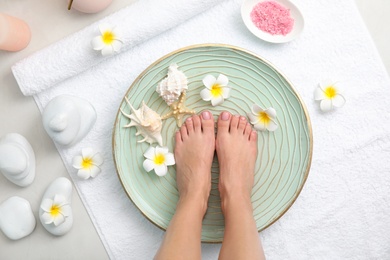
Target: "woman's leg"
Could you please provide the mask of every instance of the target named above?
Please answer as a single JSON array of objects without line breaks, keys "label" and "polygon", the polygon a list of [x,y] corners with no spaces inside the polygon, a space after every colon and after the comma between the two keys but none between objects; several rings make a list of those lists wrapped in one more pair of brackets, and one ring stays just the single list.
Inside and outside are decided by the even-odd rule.
[{"label": "woman's leg", "polygon": [[216,143],[216,148],[220,170],[219,188],[221,199],[221,205],[225,220],[225,232],[222,246],[220,254],[220,259],[232,259],[236,260],[243,259],[265,259],[253,214],[251,199],[251,193],[254,182],[254,169],[257,156],[257,134],[243,116],[232,116],[229,112],[224,112],[219,116]]},{"label": "woman's leg", "polygon": [[202,220],[207,209],[207,201],[210,193],[211,185],[211,166],[215,149],[214,119],[209,111],[204,111],[201,116],[195,115],[187,119],[185,123],[176,134],[175,139],[176,143],[175,148],[176,172],[177,184],[179,192],[179,201],[177,205],[176,211],[170,223],[161,246],[156,255],[155,259],[167,259],[171,260],[180,259],[201,259],[201,236]]}]

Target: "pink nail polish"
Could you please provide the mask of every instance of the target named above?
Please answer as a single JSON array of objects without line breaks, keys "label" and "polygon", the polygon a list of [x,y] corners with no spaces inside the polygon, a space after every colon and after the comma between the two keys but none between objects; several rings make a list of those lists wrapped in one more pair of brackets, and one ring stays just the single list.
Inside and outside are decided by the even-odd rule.
[{"label": "pink nail polish", "polygon": [[225,111],[225,112],[222,113],[221,118],[221,119],[225,121],[229,120],[230,116],[230,114],[229,113]]},{"label": "pink nail polish", "polygon": [[205,120],[207,120],[211,119],[211,116],[209,111],[206,111],[202,112],[202,118]]}]

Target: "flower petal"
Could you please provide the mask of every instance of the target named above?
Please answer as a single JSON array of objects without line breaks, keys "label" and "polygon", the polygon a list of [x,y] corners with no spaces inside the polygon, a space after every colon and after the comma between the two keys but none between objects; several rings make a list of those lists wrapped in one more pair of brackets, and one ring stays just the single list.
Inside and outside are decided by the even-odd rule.
[{"label": "flower petal", "polygon": [[47,199],[47,198],[43,200],[40,207],[46,212],[50,212],[51,210],[51,208],[53,204],[53,200],[49,199]]},{"label": "flower petal", "polygon": [[224,99],[226,99],[230,97],[230,92],[231,88],[227,87],[225,87],[221,90],[223,90],[222,95]]},{"label": "flower petal", "polygon": [[115,39],[112,43],[112,45],[114,52],[119,52],[123,44],[122,41],[118,40]]},{"label": "flower petal", "polygon": [[201,95],[202,100],[206,101],[210,101],[213,97],[210,90],[206,88],[204,89],[200,92],[200,97]]},{"label": "flower petal", "polygon": [[103,156],[98,152],[94,155],[93,154],[92,160],[92,164],[97,165],[95,166],[99,166],[103,164],[104,160]]},{"label": "flower petal", "polygon": [[58,226],[65,222],[65,218],[62,214],[58,214],[54,219],[53,222],[55,226]]},{"label": "flower petal", "polygon": [[315,90],[314,95],[314,99],[317,100],[322,100],[326,98],[325,96],[325,92],[319,87]]},{"label": "flower petal", "polygon": [[167,166],[165,164],[161,164],[163,165],[160,165],[154,168],[155,172],[158,176],[165,176],[167,173]]},{"label": "flower petal", "polygon": [[83,149],[82,150],[82,158],[92,158],[95,154],[94,150],[91,148],[85,148]]},{"label": "flower petal", "polygon": [[325,99],[321,101],[320,106],[321,110],[325,112],[329,111],[333,108],[332,104],[332,100],[330,99]]},{"label": "flower petal", "polygon": [[63,195],[57,194],[54,197],[53,204],[57,205],[62,206],[62,205],[67,203],[66,199]]},{"label": "flower petal", "polygon": [[261,131],[267,130],[266,129],[266,127],[264,123],[260,121],[258,122],[254,125],[254,129]]},{"label": "flower petal", "polygon": [[53,216],[50,214],[46,212],[42,214],[41,217],[42,221],[46,224],[51,224],[54,220]]},{"label": "flower petal", "polygon": [[206,88],[211,89],[211,87],[215,84],[216,80],[216,78],[214,76],[210,75],[206,75],[203,79],[202,81],[203,83],[206,87]]},{"label": "flower petal", "polygon": [[272,107],[270,107],[265,110],[264,111],[270,118],[275,119],[277,115],[276,110]]},{"label": "flower petal", "polygon": [[258,115],[259,113],[264,111],[265,110],[256,104],[253,104],[252,109],[253,114]]},{"label": "flower petal", "polygon": [[86,179],[90,178],[91,175],[90,170],[82,169],[80,169],[77,174],[77,176],[83,179]]},{"label": "flower petal", "polygon": [[148,159],[153,160],[155,156],[156,152],[155,154],[155,148],[151,146],[146,150],[145,154],[144,152],[144,157],[146,157]]},{"label": "flower petal", "polygon": [[152,160],[148,159],[144,160],[143,164],[143,168],[144,168],[146,172],[149,172],[154,169],[156,165],[155,164]]},{"label": "flower petal", "polygon": [[112,55],[114,52],[113,46],[111,45],[106,45],[101,51],[102,55],[105,56]]},{"label": "flower petal", "polygon": [[69,206],[71,205],[65,205],[61,207],[61,214],[65,216],[66,217],[71,215],[72,211],[71,207]]},{"label": "flower petal", "polygon": [[97,36],[93,38],[91,42],[92,48],[95,50],[101,50],[103,49],[105,45],[101,36]]},{"label": "flower petal", "polygon": [[227,86],[229,82],[228,77],[222,74],[219,74],[219,75],[215,83],[220,85],[221,86],[225,87],[226,86]]},{"label": "flower petal", "polygon": [[155,151],[156,155],[159,154],[163,154],[165,155],[169,152],[168,147],[163,147],[157,146]]},{"label": "flower petal", "polygon": [[271,120],[266,127],[268,131],[275,131],[278,127],[278,125],[272,120]]},{"label": "flower petal", "polygon": [[346,100],[345,99],[342,95],[339,94],[337,95],[333,98],[332,103],[335,107],[341,107],[345,104]]},{"label": "flower petal", "polygon": [[97,176],[101,171],[101,170],[98,166],[94,165],[90,168],[90,176],[93,178]]},{"label": "flower petal", "polygon": [[336,88],[337,88],[336,86],[336,82],[330,79],[327,79],[323,81],[319,84],[320,89],[321,88],[324,92],[327,87],[332,86]]},{"label": "flower petal", "polygon": [[99,24],[99,30],[102,35],[107,31],[113,31],[113,30],[112,26],[106,23],[102,23],[104,24]]},{"label": "flower petal", "polygon": [[75,156],[72,161],[72,166],[77,169],[81,169],[82,168],[82,164],[83,160],[82,156]]},{"label": "flower petal", "polygon": [[224,99],[222,95],[215,97],[211,99],[211,102],[212,106],[216,106],[222,104],[224,101]]},{"label": "flower petal", "polygon": [[253,124],[253,125],[259,122],[259,118],[251,113],[247,113],[247,115],[251,124]]},{"label": "flower petal", "polygon": [[113,38],[116,40],[122,41],[121,38],[123,36],[123,32],[119,27],[116,27],[112,28],[112,33],[113,33],[115,37]]},{"label": "flower petal", "polygon": [[167,153],[165,157],[165,164],[169,166],[174,165],[175,163],[174,155],[171,153]]}]

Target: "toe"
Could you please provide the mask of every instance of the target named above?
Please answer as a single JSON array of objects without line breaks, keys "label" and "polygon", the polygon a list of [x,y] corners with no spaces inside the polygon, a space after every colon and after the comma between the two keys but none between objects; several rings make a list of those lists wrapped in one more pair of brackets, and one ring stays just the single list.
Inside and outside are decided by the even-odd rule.
[{"label": "toe", "polygon": [[248,139],[252,142],[258,143],[257,142],[257,138],[258,136],[256,131],[252,130],[250,134],[250,139]]},{"label": "toe", "polygon": [[187,127],[186,125],[182,125],[180,129],[181,137],[184,142],[188,137],[188,132]]},{"label": "toe", "polygon": [[201,132],[201,120],[199,116],[197,115],[195,115],[191,118],[193,119],[194,129],[195,132]]},{"label": "toe", "polygon": [[240,116],[238,124],[238,132],[243,134],[245,130],[247,122],[246,118],[244,116]]},{"label": "toe", "polygon": [[250,136],[252,132],[252,128],[250,124],[248,123],[247,122],[244,132],[244,134],[249,141],[250,137]]},{"label": "toe", "polygon": [[225,111],[223,112],[222,112],[218,119],[218,125],[217,123],[218,129],[218,134],[227,133],[229,132],[230,121],[231,121],[232,116],[229,112]]},{"label": "toe", "polygon": [[203,132],[210,131],[212,131],[214,134],[214,120],[210,111],[203,111],[201,115],[201,120],[202,128]]},{"label": "toe", "polygon": [[186,124],[188,134],[192,134],[190,133],[194,132],[194,124],[193,119],[192,117],[188,117],[185,122],[185,126]]},{"label": "toe", "polygon": [[233,115],[230,123],[230,132],[237,132],[237,130],[239,122],[240,117],[238,115],[234,115],[234,117]]},{"label": "toe", "polygon": [[175,143],[176,145],[180,145],[181,144],[183,140],[182,139],[181,132],[179,131],[177,131],[175,135]]}]

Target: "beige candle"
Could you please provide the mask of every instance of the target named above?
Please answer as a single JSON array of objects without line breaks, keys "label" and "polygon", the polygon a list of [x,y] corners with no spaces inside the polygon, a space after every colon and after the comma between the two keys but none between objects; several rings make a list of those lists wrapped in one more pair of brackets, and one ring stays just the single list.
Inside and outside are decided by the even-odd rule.
[{"label": "beige candle", "polygon": [[6,14],[0,13],[0,50],[13,51],[18,51],[24,49],[29,43],[31,38],[31,34],[29,26],[22,20],[12,16]]}]

